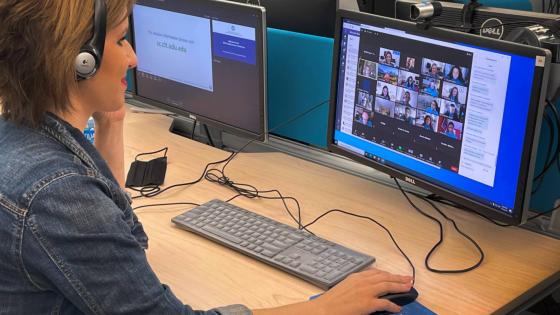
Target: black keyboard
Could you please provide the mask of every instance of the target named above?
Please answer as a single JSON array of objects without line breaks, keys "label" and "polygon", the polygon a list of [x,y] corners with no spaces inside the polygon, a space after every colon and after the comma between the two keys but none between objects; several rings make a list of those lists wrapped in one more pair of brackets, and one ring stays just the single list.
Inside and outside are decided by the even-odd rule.
[{"label": "black keyboard", "polygon": [[218,200],[213,200],[173,218],[172,222],[182,228],[229,247],[237,251],[285,271],[312,283],[323,289],[327,289],[333,286],[345,278],[351,273],[361,270],[374,262],[374,257],[364,254],[260,215],[231,204]]}]

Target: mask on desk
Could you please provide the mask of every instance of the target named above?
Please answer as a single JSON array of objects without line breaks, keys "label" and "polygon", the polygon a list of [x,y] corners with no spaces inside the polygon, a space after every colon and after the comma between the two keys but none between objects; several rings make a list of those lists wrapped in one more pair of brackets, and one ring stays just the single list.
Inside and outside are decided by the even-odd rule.
[{"label": "mask on desk", "polygon": [[[125,185],[127,187],[137,187],[154,186],[163,184],[165,177],[167,166],[167,148],[155,152],[139,154],[131,165],[127,177]],[[151,161],[140,161],[136,159],[142,155],[152,154],[160,152],[165,150],[165,156],[150,160]]]}]

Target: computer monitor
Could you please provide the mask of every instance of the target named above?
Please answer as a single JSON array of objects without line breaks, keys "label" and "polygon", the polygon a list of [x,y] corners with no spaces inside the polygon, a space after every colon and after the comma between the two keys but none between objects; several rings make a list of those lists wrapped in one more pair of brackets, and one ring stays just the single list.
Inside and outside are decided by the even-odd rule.
[{"label": "computer monitor", "polygon": [[495,219],[512,224],[519,224],[525,220],[530,197],[536,149],[541,122],[551,55],[548,50],[495,40],[458,32],[433,28],[422,30],[412,23],[378,16],[341,10],[337,19],[328,143],[330,150],[376,168],[404,181],[427,189],[438,195]]},{"label": "computer monitor", "polygon": [[244,3],[250,3],[265,7],[267,12],[267,23],[268,27],[302,33],[332,38],[334,37],[335,18],[337,6],[337,0],[229,0]]},{"label": "computer monitor", "polygon": [[132,31],[133,43],[138,59],[138,64],[135,72],[136,92],[134,99],[211,125],[228,132],[248,137],[259,137],[263,140],[266,134],[265,113],[265,59],[265,11],[260,7],[223,1],[207,0],[140,0],[134,5],[132,19]]}]

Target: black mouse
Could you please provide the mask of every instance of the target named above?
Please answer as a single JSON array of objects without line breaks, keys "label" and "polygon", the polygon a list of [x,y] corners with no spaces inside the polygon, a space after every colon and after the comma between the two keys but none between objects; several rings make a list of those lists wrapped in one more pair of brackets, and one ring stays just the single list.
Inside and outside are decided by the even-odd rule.
[{"label": "black mouse", "polygon": [[414,301],[415,301],[418,296],[418,293],[414,287],[412,287],[408,292],[396,293],[392,293],[384,295],[379,297],[381,299],[385,299],[389,300],[395,304],[402,306],[406,305]]}]

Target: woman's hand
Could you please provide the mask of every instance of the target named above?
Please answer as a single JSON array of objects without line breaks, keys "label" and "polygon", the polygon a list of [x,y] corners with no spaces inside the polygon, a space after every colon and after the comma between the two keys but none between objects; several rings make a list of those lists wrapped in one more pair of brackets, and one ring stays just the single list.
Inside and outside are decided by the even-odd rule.
[{"label": "woman's hand", "polygon": [[110,123],[118,122],[122,122],[124,119],[126,115],[126,108],[127,107],[123,106],[122,107],[115,111],[111,112],[95,112],[92,116],[97,124],[102,126],[102,125]]},{"label": "woman's hand", "polygon": [[410,290],[412,285],[412,278],[408,276],[401,276],[392,274],[373,268],[349,276],[343,281],[316,299],[310,302],[316,303],[315,307],[319,310],[318,314],[331,314],[344,315],[369,314],[378,311],[400,312],[401,308],[395,304],[386,299],[380,299],[379,297],[389,293],[395,293],[406,292]]}]

